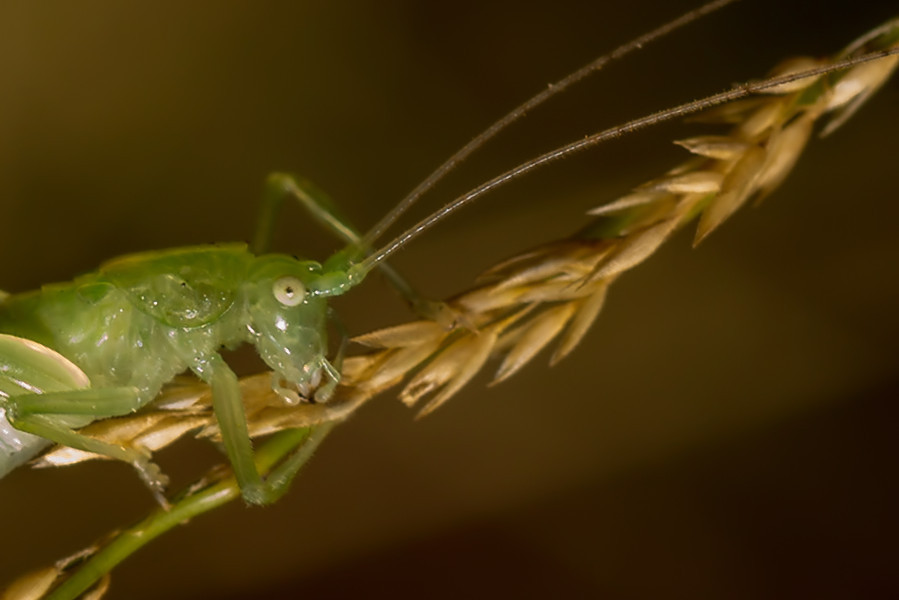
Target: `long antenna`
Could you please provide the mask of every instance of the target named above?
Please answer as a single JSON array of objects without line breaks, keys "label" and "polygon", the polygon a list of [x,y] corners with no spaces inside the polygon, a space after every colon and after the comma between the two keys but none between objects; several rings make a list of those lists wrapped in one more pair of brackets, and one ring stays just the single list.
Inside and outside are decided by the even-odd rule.
[{"label": "long antenna", "polygon": [[899,54],[899,47],[841,60],[827,65],[768,79],[763,81],[743,83],[729,90],[642,117],[586,137],[548,152],[521,164],[482,184],[457,198],[404,232],[388,244],[359,263],[355,268],[361,273],[365,273],[408,243],[459,209],[485,194],[537,168],[598,145],[603,142],[650,126],[681,117],[802,79],[842,70],[861,63]]},{"label": "long antenna", "polygon": [[455,153],[418,185],[363,236],[358,245],[362,248],[368,248],[405,212],[423,195],[475,151],[486,144],[490,139],[537,107],[593,73],[599,71],[607,64],[640,49],[645,45],[738,0],[714,0],[697,9],[692,10],[677,18],[619,47],[610,53],[598,58],[549,86],[512,110],[483,131]]}]

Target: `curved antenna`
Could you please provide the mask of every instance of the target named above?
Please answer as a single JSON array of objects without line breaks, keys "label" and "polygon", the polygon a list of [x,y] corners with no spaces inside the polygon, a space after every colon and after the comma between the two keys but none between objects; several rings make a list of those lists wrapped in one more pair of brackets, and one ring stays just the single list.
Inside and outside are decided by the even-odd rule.
[{"label": "curved antenna", "polygon": [[893,55],[899,55],[899,46],[834,62],[830,64],[760,81],[740,84],[729,90],[702,99],[689,102],[630,121],[626,123],[591,135],[555,149],[523,163],[486,182],[458,197],[401,234],[388,244],[356,265],[355,270],[365,273],[392,254],[454,212],[483,195],[537,168],[595,146],[607,140],[640,130],[649,126],[692,114],[763,91],[809,77],[822,75],[849,68],[855,65]]},{"label": "curved antenna", "polygon": [[617,48],[613,51],[596,59],[546,88],[509,112],[475,137],[443,163],[418,185],[363,236],[357,246],[361,248],[368,248],[405,212],[423,195],[475,151],[484,145],[497,134],[545,102],[591,74],[600,70],[607,64],[641,48],[645,45],[670,33],[688,24],[737,0],[714,0],[675,19]]}]

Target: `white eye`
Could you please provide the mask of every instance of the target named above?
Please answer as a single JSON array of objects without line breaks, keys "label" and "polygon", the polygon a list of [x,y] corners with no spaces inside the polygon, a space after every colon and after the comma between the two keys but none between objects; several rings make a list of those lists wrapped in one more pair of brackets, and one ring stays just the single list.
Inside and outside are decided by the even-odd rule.
[{"label": "white eye", "polygon": [[300,304],[304,301],[306,292],[305,287],[301,281],[295,277],[291,276],[286,276],[278,279],[274,282],[273,289],[273,293],[275,297],[282,305],[290,307],[296,306]]}]

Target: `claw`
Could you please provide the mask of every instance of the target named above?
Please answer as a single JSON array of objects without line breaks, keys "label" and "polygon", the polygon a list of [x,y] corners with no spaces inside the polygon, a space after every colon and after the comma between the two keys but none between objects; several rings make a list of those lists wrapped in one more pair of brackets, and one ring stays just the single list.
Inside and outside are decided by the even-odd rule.
[{"label": "claw", "polygon": [[140,477],[150,490],[157,502],[164,510],[168,511],[171,507],[165,495],[166,487],[169,482],[169,477],[163,473],[159,466],[151,461],[148,456],[135,462],[134,466]]}]

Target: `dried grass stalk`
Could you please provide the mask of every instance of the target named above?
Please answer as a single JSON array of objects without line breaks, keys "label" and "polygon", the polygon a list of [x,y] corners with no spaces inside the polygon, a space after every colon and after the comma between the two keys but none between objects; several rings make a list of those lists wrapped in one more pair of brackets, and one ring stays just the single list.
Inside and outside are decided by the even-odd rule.
[{"label": "dried grass stalk", "polygon": [[[695,156],[662,177],[639,185],[633,192],[590,211],[597,218],[573,239],[548,244],[513,257],[485,273],[483,285],[448,301],[449,307],[461,314],[469,328],[445,330],[438,341],[432,328],[425,341],[409,339],[407,344],[370,344],[392,330],[369,334],[360,340],[381,350],[366,357],[348,385],[364,385],[366,381],[378,380],[379,369],[390,363],[390,377],[382,379],[386,386],[395,381],[400,370],[420,371],[399,394],[409,405],[436,391],[442,383],[472,377],[470,354],[461,350],[476,343],[480,366],[487,343],[493,344],[489,351],[504,358],[493,382],[501,381],[519,370],[550,342],[562,335],[550,362],[555,363],[570,352],[599,314],[609,285],[617,276],[646,260],[678,229],[699,216],[694,245],[705,239],[750,199],[762,199],[780,185],[796,163],[818,119],[831,115],[823,133],[829,133],[886,81],[899,62],[895,55],[839,73],[803,78],[767,91],[767,95],[720,107],[705,118],[734,124],[727,135],[701,136],[676,142]],[[833,60],[839,60],[877,48],[898,47],[899,21],[893,21],[853,44]],[[771,74],[776,76],[826,64],[816,59],[802,58],[786,61]],[[448,384],[422,411],[430,411],[461,386]],[[428,351],[412,351],[423,346]]]}]

